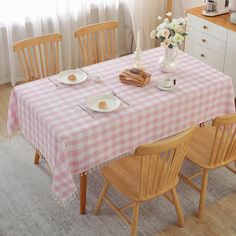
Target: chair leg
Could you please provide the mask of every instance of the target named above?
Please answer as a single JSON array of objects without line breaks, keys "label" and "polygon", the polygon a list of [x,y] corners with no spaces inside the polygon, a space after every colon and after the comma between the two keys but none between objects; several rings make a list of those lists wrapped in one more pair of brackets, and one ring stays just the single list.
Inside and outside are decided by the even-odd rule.
[{"label": "chair leg", "polygon": [[99,212],[101,205],[103,201],[103,197],[105,196],[110,184],[106,179],[102,189],[98,199],[96,205],[94,212],[95,215]]},{"label": "chair leg", "polygon": [[236,168],[236,159],[234,162],[235,170]]},{"label": "chair leg", "polygon": [[134,201],[133,210],[132,222],[131,227],[131,236],[136,236],[137,232],[138,219],[139,213],[139,203],[135,202]]},{"label": "chair leg", "polygon": [[34,164],[39,164],[40,156],[37,149],[35,151]]},{"label": "chair leg", "polygon": [[184,227],[184,217],[182,209],[179,201],[177,192],[175,188],[174,187],[171,191],[172,196],[174,205],[175,205],[175,207],[178,219],[179,225],[182,227]]},{"label": "chair leg", "polygon": [[198,216],[201,220],[203,218],[204,210],[205,201],[206,197],[207,186],[208,180],[208,170],[206,169],[204,169],[202,178],[201,191],[200,196],[199,207]]}]

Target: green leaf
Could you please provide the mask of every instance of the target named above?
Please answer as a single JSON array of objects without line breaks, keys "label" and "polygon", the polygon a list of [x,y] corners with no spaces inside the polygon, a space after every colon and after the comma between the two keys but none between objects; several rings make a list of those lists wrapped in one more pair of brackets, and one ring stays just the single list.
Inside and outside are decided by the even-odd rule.
[{"label": "green leaf", "polygon": [[175,31],[172,29],[170,29],[170,37],[173,37],[175,35]]},{"label": "green leaf", "polygon": [[160,36],[159,40],[160,38],[160,42],[164,42],[165,41],[165,37],[161,36]]}]

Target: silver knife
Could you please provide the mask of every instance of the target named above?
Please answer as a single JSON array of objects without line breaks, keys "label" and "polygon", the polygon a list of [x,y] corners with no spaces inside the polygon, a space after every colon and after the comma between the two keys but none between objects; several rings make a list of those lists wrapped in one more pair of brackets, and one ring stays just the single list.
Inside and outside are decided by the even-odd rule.
[{"label": "silver knife", "polygon": [[89,115],[93,118],[94,118],[95,120],[96,116],[89,112],[83,105],[79,104],[76,105],[78,106],[82,109]]},{"label": "silver knife", "polygon": [[113,90],[112,89],[112,94],[118,98],[122,101],[127,105],[129,106],[130,104],[122,98],[116,94],[117,93]]},{"label": "silver knife", "polygon": [[79,70],[83,72],[89,76],[90,74],[86,71],[84,69],[80,68]]}]

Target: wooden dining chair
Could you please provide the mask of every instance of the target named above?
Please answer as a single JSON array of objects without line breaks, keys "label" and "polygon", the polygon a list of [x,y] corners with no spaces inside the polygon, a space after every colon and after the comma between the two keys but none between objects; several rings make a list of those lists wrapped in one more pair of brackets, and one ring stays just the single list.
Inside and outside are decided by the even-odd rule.
[{"label": "wooden dining chair", "polygon": [[[94,213],[97,214],[103,201],[104,200],[127,224],[131,225],[131,234],[132,236],[136,235],[137,230],[139,207],[140,203],[154,198],[158,196],[163,195],[171,202],[174,204],[177,214],[180,227],[184,225],[184,218],[178,196],[175,188],[179,181],[178,176],[181,166],[185,156],[190,138],[195,128],[193,127],[179,134],[174,137],[164,140],[145,145],[142,145],[137,148],[134,155],[122,158],[103,168],[101,172],[105,178],[105,182],[97,202]],[[123,207],[119,208],[106,196],[106,192],[111,184],[117,191],[122,193],[131,200],[131,203]],[[133,215],[132,220],[128,219],[128,218],[123,211],[131,206],[133,210]],[[167,192],[171,191],[171,197]]]},{"label": "wooden dining chair", "polygon": [[105,21],[105,22],[93,24],[82,27],[75,30],[75,37],[78,38],[79,46],[81,53],[83,61],[83,67],[88,65],[97,63],[111,59],[115,58],[116,53],[115,36],[115,31],[118,27],[118,21]]},{"label": "wooden dining chair", "polygon": [[59,73],[59,42],[62,41],[62,35],[58,33],[53,33],[55,34],[51,34],[35,37],[30,38],[20,41],[13,43],[13,51],[17,53],[19,60],[24,76],[26,82],[50,76]]},{"label": "wooden dining chair", "polygon": [[[51,34],[35,37],[30,38],[20,41],[13,43],[13,51],[17,53],[19,60],[24,76],[26,82],[29,82],[38,79],[46,77],[59,73],[60,68],[59,67],[59,42],[62,41],[62,35],[58,33],[53,33],[55,34]],[[39,163],[40,155],[39,151],[37,149],[35,153],[34,163],[37,164]]]},{"label": "wooden dining chair", "polygon": [[[220,167],[224,167],[228,168],[232,172],[236,173],[236,168],[229,166],[229,163],[234,162],[235,164],[236,156],[236,114],[228,115],[217,117],[213,122],[212,126],[206,126],[199,129],[192,137],[186,157],[189,160],[196,165],[202,170],[189,176],[185,176],[180,173],[180,177],[195,190],[200,193],[200,197],[198,213],[198,218],[203,219],[205,201],[206,197],[208,178],[208,174],[209,170],[215,169]],[[200,187],[194,183],[193,183],[192,179],[199,176],[202,176],[202,181]]]}]

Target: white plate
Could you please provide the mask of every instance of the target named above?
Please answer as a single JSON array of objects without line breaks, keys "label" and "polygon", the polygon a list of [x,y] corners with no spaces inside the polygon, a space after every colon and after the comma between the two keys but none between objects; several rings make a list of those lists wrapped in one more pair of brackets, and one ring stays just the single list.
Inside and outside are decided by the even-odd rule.
[{"label": "white plate", "polygon": [[167,91],[171,91],[175,89],[176,87],[177,86],[173,84],[172,86],[168,87],[164,87],[162,86],[160,81],[157,82],[157,86],[160,90]]},{"label": "white plate", "polygon": [[[87,79],[88,75],[84,72],[78,69],[76,70],[68,70],[64,71],[59,74],[59,81],[65,84],[78,84],[83,82]],[[68,77],[70,74],[74,74],[76,76],[76,80],[72,81],[68,79]]]},{"label": "white plate", "polygon": [[[110,112],[116,110],[120,105],[120,100],[116,97],[112,95],[99,95],[91,97],[87,100],[87,106],[92,110],[98,112]],[[104,109],[99,108],[99,103],[102,101],[106,102],[108,108]]]}]

